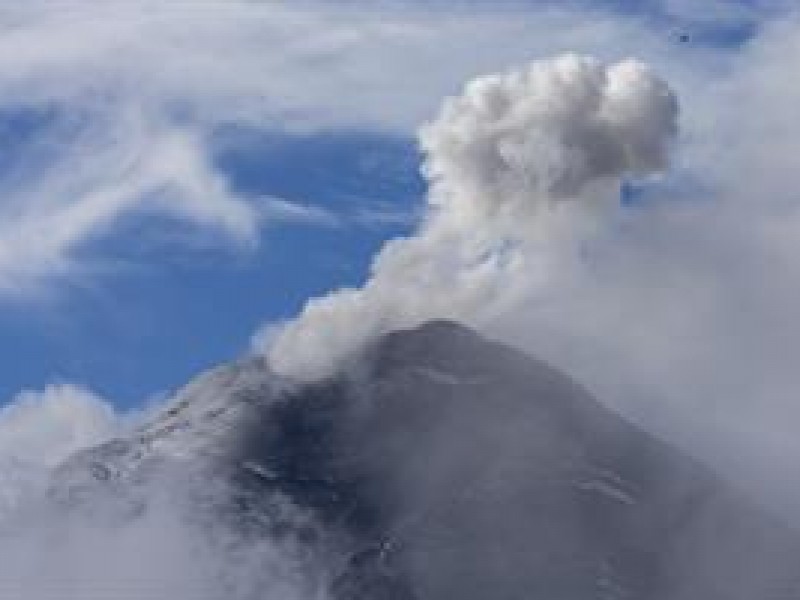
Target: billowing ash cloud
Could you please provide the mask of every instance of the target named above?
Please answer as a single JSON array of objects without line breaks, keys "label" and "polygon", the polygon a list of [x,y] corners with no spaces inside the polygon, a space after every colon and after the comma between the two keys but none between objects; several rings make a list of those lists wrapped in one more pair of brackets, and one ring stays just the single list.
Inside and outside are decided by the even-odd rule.
[{"label": "billowing ash cloud", "polygon": [[608,66],[587,57],[567,55],[547,61],[535,61],[527,67],[477,79],[468,84],[461,96],[446,101],[438,119],[421,129],[420,141],[427,158],[425,172],[432,184],[431,204],[445,207],[452,213],[466,212],[473,223],[489,222],[505,212],[513,218],[525,218],[546,202],[586,196],[587,187],[606,182],[615,185],[623,174],[646,174],[666,166],[667,142],[676,129],[676,100],[666,84],[653,75],[645,64],[631,60]]},{"label": "billowing ash cloud", "polygon": [[447,100],[437,119],[422,128],[419,137],[425,156],[424,172],[430,181],[429,211],[421,228],[414,236],[389,242],[375,259],[371,277],[362,290],[341,290],[309,302],[301,316],[271,338],[270,358],[278,370],[299,378],[322,378],[373,336],[434,317],[452,317],[478,324],[494,318],[513,297],[517,278],[535,278],[561,234],[569,235],[597,209],[618,196],[621,177],[649,175],[665,167],[669,142],[676,132],[677,104],[674,94],[645,64],[631,60],[609,65],[588,57],[566,55],[471,81],[460,96]]}]

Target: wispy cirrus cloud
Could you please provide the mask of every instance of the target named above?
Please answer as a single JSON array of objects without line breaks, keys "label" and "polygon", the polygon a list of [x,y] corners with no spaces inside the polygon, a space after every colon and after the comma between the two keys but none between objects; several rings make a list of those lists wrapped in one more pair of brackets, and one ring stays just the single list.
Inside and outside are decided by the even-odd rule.
[{"label": "wispy cirrus cloud", "polygon": [[[308,223],[330,223],[323,209],[299,211],[285,203],[264,207],[229,187],[225,172],[213,160],[213,133],[220,125],[304,133],[330,129],[353,128],[408,134],[433,112],[441,96],[454,92],[462,80],[500,66],[563,48],[609,55],[638,54],[665,63],[666,71],[680,71],[688,83],[700,77],[669,57],[674,41],[641,21],[606,12],[513,5],[490,11],[479,3],[449,11],[412,4],[400,8],[378,3],[256,3],[236,0],[225,3],[108,2],[100,4],[35,2],[0,6],[0,110],[42,111],[51,115],[36,133],[38,152],[15,145],[12,135],[2,151],[16,156],[14,173],[0,176],[0,293],[24,292],[45,286],[55,278],[79,278],[96,258],[79,251],[91,240],[113,235],[119,220],[133,214],[168,216],[199,232],[220,234],[240,247],[257,244],[262,223],[301,217]],[[703,64],[721,60],[715,50],[687,50]]]}]

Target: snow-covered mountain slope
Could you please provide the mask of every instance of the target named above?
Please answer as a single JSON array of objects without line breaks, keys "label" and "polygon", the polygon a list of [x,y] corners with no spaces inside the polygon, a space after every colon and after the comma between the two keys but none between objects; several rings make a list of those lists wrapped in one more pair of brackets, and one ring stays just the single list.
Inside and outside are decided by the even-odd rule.
[{"label": "snow-covered mountain slope", "polygon": [[182,390],[159,416],[129,437],[80,453],[59,467],[50,489],[50,500],[68,511],[87,511],[111,522],[143,518],[160,493],[173,494],[188,516],[210,532],[224,531],[226,540],[265,538],[287,547],[303,572],[337,600],[791,600],[800,599],[800,537],[681,452],[653,438],[606,409],[565,376],[546,365],[449,322],[432,322],[413,330],[392,333],[375,342],[335,378],[310,386],[282,380],[258,357],[208,371]]}]

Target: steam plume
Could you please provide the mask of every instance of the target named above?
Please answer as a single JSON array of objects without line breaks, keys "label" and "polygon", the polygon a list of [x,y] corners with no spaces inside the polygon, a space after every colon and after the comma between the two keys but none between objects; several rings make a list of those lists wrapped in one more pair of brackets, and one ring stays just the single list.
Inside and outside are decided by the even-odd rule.
[{"label": "steam plume", "polygon": [[471,81],[460,96],[447,100],[437,119],[421,128],[419,140],[426,157],[423,171],[430,182],[429,211],[423,224],[413,237],[388,242],[373,263],[371,280],[360,290],[342,290],[309,302],[302,314],[274,337],[269,356],[277,369],[294,377],[315,379],[325,376],[369,339],[394,328],[409,326],[434,317],[453,317],[476,325],[493,319],[512,299],[516,276],[536,277],[536,270],[546,268],[549,250],[559,237],[591,221],[590,214],[618,196],[621,177],[649,175],[665,167],[669,141],[676,132],[677,104],[674,94],[645,64],[630,60],[608,65],[591,58],[567,55]]}]

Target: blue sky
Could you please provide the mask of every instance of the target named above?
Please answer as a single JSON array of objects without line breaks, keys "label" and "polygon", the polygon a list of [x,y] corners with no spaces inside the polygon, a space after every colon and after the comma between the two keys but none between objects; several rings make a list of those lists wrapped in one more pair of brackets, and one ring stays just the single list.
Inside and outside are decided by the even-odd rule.
[{"label": "blue sky", "polygon": [[[423,191],[415,145],[412,140],[352,131],[303,136],[250,132],[226,133],[216,160],[237,190],[249,197],[276,196],[319,205],[342,217],[337,223],[279,223],[265,228],[257,250],[245,252],[212,247],[184,253],[180,242],[170,239],[170,223],[141,218],[123,223],[111,239],[102,239],[88,245],[83,251],[121,265],[109,273],[101,274],[88,285],[67,286],[41,299],[9,299],[0,310],[0,358],[7,367],[0,383],[0,397],[50,381],[81,381],[124,406],[185,382],[198,371],[247,351],[250,338],[261,322],[289,318],[299,311],[306,299],[336,287],[360,285],[366,274],[370,260],[385,239],[409,231]],[[7,122],[7,144],[23,143],[28,123]]]},{"label": "blue sky", "polygon": [[[357,286],[366,278],[370,260],[385,240],[412,231],[424,200],[425,185],[419,173],[420,159],[414,139],[414,125],[433,111],[443,92],[452,92],[464,73],[478,72],[507,56],[540,55],[548,47],[532,29],[530,43],[524,37],[486,52],[469,41],[442,62],[452,61],[452,77],[436,79],[438,65],[430,65],[423,50],[393,77],[391,67],[400,60],[393,55],[386,59],[387,80],[372,87],[369,58],[348,59],[347,43],[323,37],[318,49],[311,25],[286,42],[307,45],[299,59],[289,58],[270,87],[251,89],[239,80],[216,87],[190,79],[177,93],[168,81],[152,83],[123,59],[103,66],[90,84],[77,75],[93,51],[75,53],[74,64],[46,57],[21,63],[19,76],[6,82],[12,91],[0,99],[0,186],[13,218],[29,203],[56,211],[61,194],[95,186],[93,160],[108,149],[127,153],[126,142],[104,137],[135,103],[132,129],[120,129],[120,136],[142,135],[143,155],[158,143],[162,132],[198,127],[206,170],[224,181],[232,202],[214,208],[210,216],[196,205],[179,214],[150,208],[130,210],[113,219],[97,218],[97,227],[53,250],[69,254],[68,276],[44,268],[0,296],[0,399],[10,400],[16,392],[59,381],[79,382],[124,408],[174,388],[204,368],[244,353],[260,324],[293,317],[307,299],[340,286]],[[610,22],[633,18],[654,41],[643,53],[684,52],[686,57],[663,57],[676,70],[695,57],[730,50],[746,42],[755,31],[754,4],[716,2],[713,9],[739,16],[728,20],[690,11],[691,3],[619,2],[580,3],[601,11]],[[47,27],[63,27],[68,40],[73,23],[61,23],[46,7],[24,15],[4,14],[4,27],[11,28],[18,17],[29,26],[31,40],[18,40],[19,45],[46,43]],[[488,4],[466,2],[457,14],[475,12],[475,27],[485,18],[502,19],[504,12],[529,13],[533,24],[543,3]],[[268,207],[254,234],[227,232],[240,226],[227,220],[240,204]],[[128,90],[132,84],[166,97],[152,121],[152,105]],[[221,105],[237,102],[236,94],[253,95],[235,116],[216,117]],[[615,40],[601,33],[587,33],[587,46],[600,46],[613,55]],[[413,19],[436,33],[436,15],[416,6]],[[249,46],[243,81],[262,68]],[[317,84],[316,74],[336,72],[335,86]],[[305,10],[329,19],[333,9],[308,4]],[[571,42],[568,34],[551,42],[554,52]],[[225,32],[211,38],[223,45],[236,37]],[[69,171],[86,169],[86,178],[72,182]],[[167,18],[178,21],[192,17],[174,10]],[[160,184],[136,195],[162,194]],[[513,14],[495,29],[515,26]],[[675,41],[684,32],[691,36],[687,43]],[[396,7],[387,14],[402,17],[403,10]],[[266,95],[262,115],[257,95]],[[227,67],[235,71],[240,65],[234,58]],[[242,35],[260,35],[256,26]],[[167,56],[180,67],[180,55]],[[267,37],[282,30],[265,28]],[[98,46],[108,41],[98,33]]]}]

